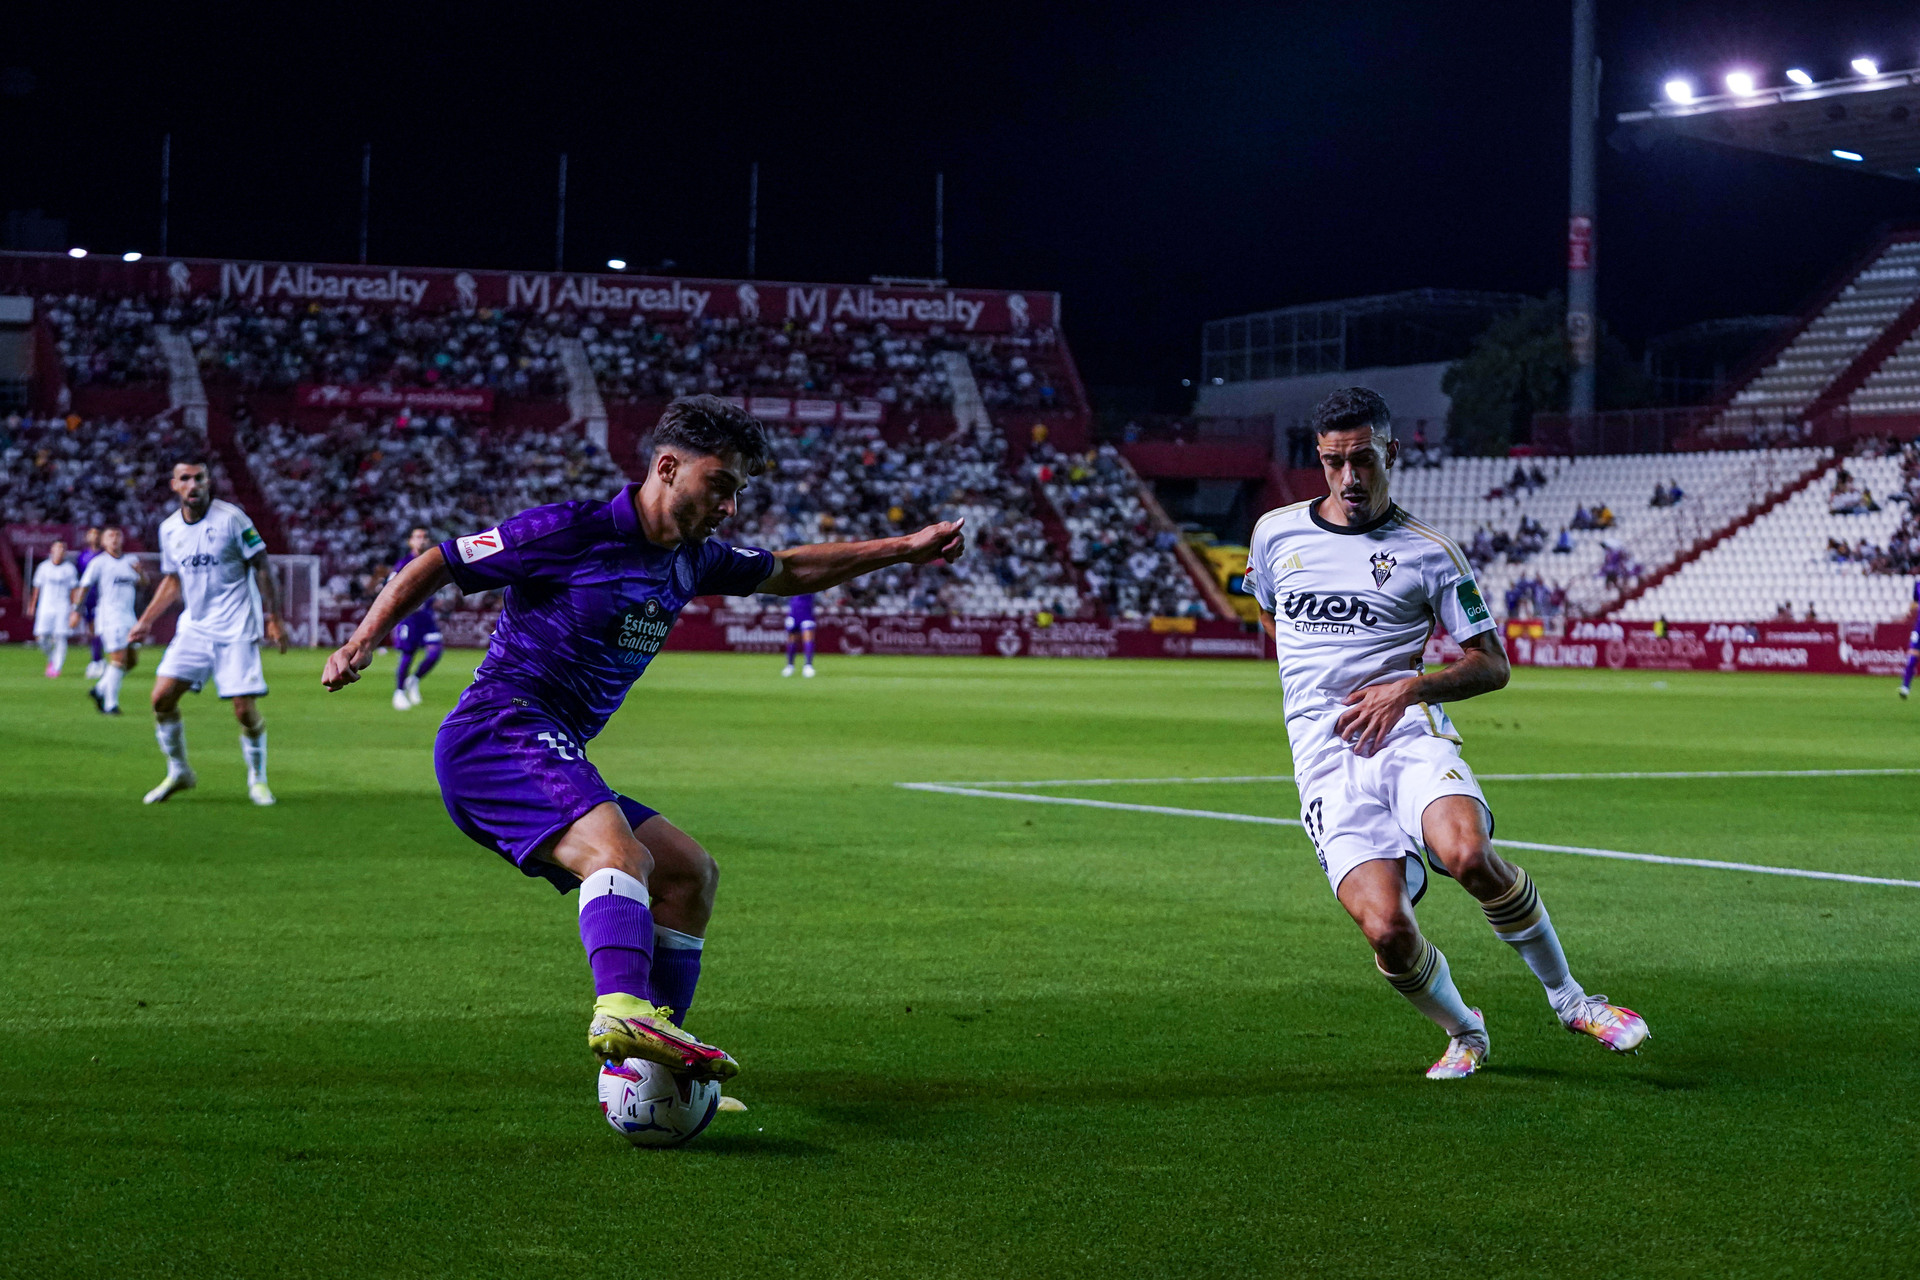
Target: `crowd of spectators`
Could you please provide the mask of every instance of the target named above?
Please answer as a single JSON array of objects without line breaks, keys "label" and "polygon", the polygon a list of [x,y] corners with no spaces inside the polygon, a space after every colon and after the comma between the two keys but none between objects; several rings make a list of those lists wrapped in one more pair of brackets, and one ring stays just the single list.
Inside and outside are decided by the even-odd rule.
[{"label": "crowd of spectators", "polygon": [[1550,584],[1537,574],[1530,576],[1523,574],[1509,585],[1505,593],[1507,617],[1524,617],[1551,618],[1561,616],[1567,612],[1567,592],[1563,584]]},{"label": "crowd of spectators", "polygon": [[894,566],[823,594],[818,606],[825,612],[944,614],[967,616],[1080,615],[1084,607],[1071,573],[1052,550],[1028,489],[1006,471],[1006,440],[994,431],[958,432],[940,441],[912,438],[890,445],[874,427],[826,427],[800,424],[772,430],[775,465],[743,493],[736,518],[722,535],[773,548],[823,541],[858,540],[907,533],[934,521],[966,517],[969,553],[953,565]]},{"label": "crowd of spectators", "polygon": [[[1920,516],[1916,516],[1916,504],[1920,504],[1920,440],[1901,445],[1890,442],[1870,442],[1861,450],[1864,456],[1897,456],[1900,460],[1900,490],[1888,495],[1886,502],[1905,505],[1909,511],[1884,545],[1871,544],[1864,537],[1849,545],[1844,539],[1828,538],[1827,557],[1832,563],[1860,563],[1868,573],[1913,575],[1920,574]],[[1831,515],[1864,514],[1883,509],[1867,487],[1856,483],[1853,476],[1843,466],[1838,472],[1828,505]]]},{"label": "crowd of spectators", "polygon": [[541,504],[612,493],[625,479],[608,456],[577,431],[501,430],[455,417],[400,414],[370,422],[342,415],[321,432],[307,432],[278,422],[237,424],[237,437],[254,478],[284,530],[290,552],[321,554],[330,594],[351,599],[368,599],[389,571],[393,550],[417,524],[442,537],[488,528],[518,511]]},{"label": "crowd of spectators", "polygon": [[1063,454],[1044,442],[1029,454],[1023,470],[1055,509],[1069,537],[1068,557],[1106,613],[1118,617],[1170,616],[1206,618],[1211,616],[1194,582],[1175,554],[1179,533],[1152,514],[1143,501],[1141,481],[1111,443],[1081,455]]},{"label": "crowd of spectators", "polygon": [[299,383],[365,384],[404,388],[484,388],[519,397],[555,397],[565,392],[557,341],[566,334],[571,318],[555,312],[545,316],[489,309],[425,312],[351,304],[327,306],[316,303],[240,303],[203,300],[191,305],[183,327],[192,343],[207,381],[282,392]]},{"label": "crowd of spectators", "polygon": [[1834,483],[1830,491],[1828,502],[1829,513],[1834,515],[1867,514],[1881,509],[1870,488],[1861,484],[1843,465],[1837,471]]},{"label": "crowd of spectators", "polygon": [[1057,335],[1049,329],[1000,337],[971,336],[963,344],[984,404],[990,409],[1052,410],[1063,406],[1050,368],[1057,350]]},{"label": "crowd of spectators", "polygon": [[[159,522],[178,505],[167,485],[172,463],[184,453],[205,454],[205,435],[179,426],[164,417],[148,420],[85,420],[76,415],[43,418],[13,414],[0,421],[0,523],[60,523],[122,527],[129,536],[153,546]],[[216,494],[232,494],[217,458],[210,459]]]},{"label": "crowd of spectators", "polygon": [[143,299],[73,295],[43,297],[39,301],[40,314],[51,326],[56,351],[69,387],[105,386],[110,387],[164,384],[168,375],[167,364],[154,327],[177,317]]},{"label": "crowd of spectators", "polygon": [[[1522,564],[1546,548],[1546,533],[1544,527],[1530,515],[1523,514],[1517,527],[1511,534],[1502,529],[1491,529],[1483,524],[1475,533],[1464,553],[1477,571],[1501,558],[1510,564]],[[1572,544],[1567,531],[1563,529],[1554,547],[1555,552],[1571,552]]]}]

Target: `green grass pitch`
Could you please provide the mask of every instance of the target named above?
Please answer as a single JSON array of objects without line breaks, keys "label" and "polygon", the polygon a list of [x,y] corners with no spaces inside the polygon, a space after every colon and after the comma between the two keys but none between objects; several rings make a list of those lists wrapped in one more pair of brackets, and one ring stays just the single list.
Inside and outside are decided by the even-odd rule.
[{"label": "green grass pitch", "polygon": [[[1380,981],[1297,829],[908,792],[895,782],[1287,773],[1278,687],[1267,664],[825,658],[819,680],[778,679],[778,659],[666,653],[592,752],[610,782],[660,808],[714,851],[725,873],[692,1028],[735,1052],[748,1105],[681,1152],[633,1151],[601,1121],[583,1038],[591,991],[572,904],[457,835],[434,789],[429,742],[474,656],[451,654],[416,713],[389,708],[390,657],[352,692],[322,695],[315,652],[269,658],[273,810],[248,806],[232,718],[209,694],[186,707],[200,790],[158,809],[138,803],[162,771],[144,704],[151,661],[128,683],[134,707],[119,721],[95,715],[76,676],[46,682],[31,651],[0,654],[0,798],[0,1276],[190,1277],[1757,1276],[1914,1274],[1920,1158],[1920,890],[1523,852],[1584,982],[1644,1012],[1655,1032],[1645,1055],[1619,1059],[1558,1029],[1535,982],[1455,885],[1438,882],[1419,913],[1493,1033],[1489,1069],[1456,1086],[1421,1078],[1444,1041]],[[1455,708],[1479,772],[1896,768],[1919,764],[1920,714],[1881,679],[1519,671],[1509,691]],[[1920,776],[1487,783],[1503,838],[1920,879]],[[1292,789],[1274,784],[1054,788],[1049,794],[1294,817]]]}]

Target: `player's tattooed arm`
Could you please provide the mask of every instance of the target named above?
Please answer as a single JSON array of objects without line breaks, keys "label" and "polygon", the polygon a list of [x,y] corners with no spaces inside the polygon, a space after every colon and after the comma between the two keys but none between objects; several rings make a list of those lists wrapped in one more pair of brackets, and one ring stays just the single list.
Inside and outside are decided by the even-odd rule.
[{"label": "player's tattooed arm", "polygon": [[400,620],[412,614],[453,578],[441,549],[436,546],[410,560],[399,573],[390,578],[351,637],[327,659],[322,682],[329,691],[337,691],[360,679],[360,673],[370,665],[373,653]]},{"label": "player's tattooed arm", "polygon": [[812,544],[775,552],[776,569],[757,589],[763,593],[788,596],[819,592],[882,568],[901,563],[926,564],[935,560],[956,561],[965,552],[964,519],[937,523],[906,536],[858,542]]},{"label": "player's tattooed arm", "polygon": [[177,574],[168,573],[163,575],[147,607],[129,633],[129,642],[140,643],[147,639],[153,625],[178,603],[181,597],[181,585]]},{"label": "player's tattooed arm", "polygon": [[252,568],[265,615],[265,630],[267,639],[275,644],[283,655],[288,649],[287,633],[280,612],[276,580],[267,554],[261,553],[253,559]]},{"label": "player's tattooed arm", "polygon": [[1346,697],[1347,706],[1336,721],[1336,734],[1362,756],[1370,756],[1398,723],[1408,707],[1421,703],[1455,702],[1504,688],[1510,677],[1510,666],[1496,632],[1487,632],[1463,642],[1463,658],[1436,671],[1405,680],[1394,680],[1358,690]]}]

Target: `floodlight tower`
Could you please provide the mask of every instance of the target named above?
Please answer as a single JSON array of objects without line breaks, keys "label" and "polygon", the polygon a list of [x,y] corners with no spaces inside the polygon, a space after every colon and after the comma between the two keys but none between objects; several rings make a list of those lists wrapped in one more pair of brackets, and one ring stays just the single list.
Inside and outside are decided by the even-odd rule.
[{"label": "floodlight tower", "polygon": [[1595,151],[1599,70],[1595,49],[1595,0],[1573,0],[1573,41],[1571,88],[1570,207],[1568,242],[1567,338],[1573,363],[1569,408],[1571,414],[1591,414],[1595,404],[1597,328],[1596,311],[1596,230]]}]

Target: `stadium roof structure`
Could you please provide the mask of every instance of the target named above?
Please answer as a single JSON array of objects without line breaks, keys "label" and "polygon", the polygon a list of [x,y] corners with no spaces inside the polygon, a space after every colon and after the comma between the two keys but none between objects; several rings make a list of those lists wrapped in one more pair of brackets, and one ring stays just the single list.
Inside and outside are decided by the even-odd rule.
[{"label": "stadium roof structure", "polygon": [[1861,170],[1908,182],[1920,181],[1920,68],[1802,85],[1792,85],[1652,104],[1648,110],[1622,113],[1616,118],[1627,138],[1643,147],[1662,137],[1675,136],[1798,159],[1830,167]]},{"label": "stadium roof structure", "polygon": [[1428,288],[1302,305],[1207,322],[1203,327],[1202,378],[1213,384],[1347,371],[1351,369],[1425,363],[1459,358],[1495,318],[1518,309],[1530,299],[1521,294]]}]

